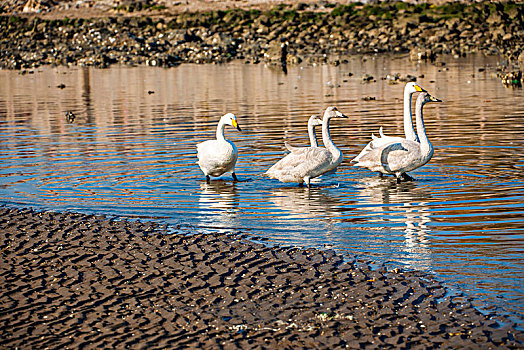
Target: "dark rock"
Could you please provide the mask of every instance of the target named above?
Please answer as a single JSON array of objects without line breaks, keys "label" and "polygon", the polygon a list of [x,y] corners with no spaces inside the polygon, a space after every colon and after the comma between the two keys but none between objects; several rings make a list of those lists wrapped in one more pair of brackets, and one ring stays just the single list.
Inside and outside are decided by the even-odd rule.
[{"label": "dark rock", "polygon": [[432,50],[425,48],[414,47],[410,52],[409,55],[410,60],[415,61],[426,60],[430,60],[432,61],[436,59],[436,55]]},{"label": "dark rock", "polygon": [[[405,3],[394,5],[384,2],[371,3],[364,6],[352,4],[332,8],[330,2],[312,4],[297,4],[289,7],[279,6],[270,11],[245,10],[215,11],[204,13],[179,13],[171,19],[153,18],[141,15],[100,18],[44,20],[38,16],[30,18],[11,16],[0,17],[0,27],[4,29],[0,41],[0,68],[25,69],[45,64],[88,65],[103,67],[119,62],[125,64],[152,64],[169,67],[185,62],[226,62],[235,58],[254,63],[264,57],[268,62],[282,62],[282,48],[275,47],[283,41],[288,41],[286,64],[296,64],[302,60],[313,63],[331,63],[342,62],[344,57],[356,53],[364,54],[386,52],[410,53],[411,60],[433,60],[437,55],[450,54],[460,57],[473,52],[500,55],[513,62],[519,62],[524,42],[522,34],[524,7],[516,3],[501,4],[497,3],[447,3],[431,7],[425,5]],[[143,0],[141,7],[151,2]]]},{"label": "dark rock", "polygon": [[65,117],[68,123],[73,123],[76,117],[74,113],[72,111],[68,111],[67,113],[66,111]]},{"label": "dark rock", "polygon": [[366,83],[375,82],[376,81],[373,76],[369,75],[370,74],[366,74],[362,77],[361,81],[362,83]]},{"label": "dark rock", "polygon": [[521,71],[515,71],[511,72],[502,74],[499,74],[499,77],[504,85],[508,87],[522,87],[524,82],[524,80],[523,75]]}]

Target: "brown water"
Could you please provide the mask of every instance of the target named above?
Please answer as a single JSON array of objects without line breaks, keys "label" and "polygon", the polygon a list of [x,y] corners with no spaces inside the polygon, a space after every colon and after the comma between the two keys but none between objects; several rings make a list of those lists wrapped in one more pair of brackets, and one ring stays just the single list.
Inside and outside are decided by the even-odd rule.
[{"label": "brown water", "polygon": [[[290,67],[288,74],[263,65],[183,65],[173,69],[115,67],[103,70],[84,68],[40,68],[32,74],[0,70],[0,203],[41,209],[68,210],[161,220],[176,226],[211,232],[222,231],[242,232],[284,245],[330,247],[371,261],[431,272],[452,288],[467,293],[482,309],[495,309],[521,318],[524,312],[524,165],[523,161],[524,91],[507,89],[484,68],[498,63],[488,58],[446,59],[446,67],[412,63],[405,59],[360,57],[340,66]],[[436,150],[429,164],[411,173],[418,181],[402,184],[350,166],[349,162],[382,126],[388,135],[402,135],[402,84],[392,85],[381,79],[393,73],[420,75],[419,84],[445,102],[425,106],[426,131]],[[308,143],[306,124],[308,117],[333,104],[351,118],[332,122],[332,137],[346,157],[336,172],[322,176],[311,190],[261,177],[262,173],[285,154],[284,140],[300,146]],[[243,133],[227,128],[226,135],[237,144],[240,154],[236,170],[239,178],[248,181],[233,183],[228,175],[207,184],[196,163],[195,143],[213,137],[219,116],[229,111],[237,114]],[[361,84],[361,76],[366,73],[375,77],[376,82]],[[70,124],[64,116],[70,109],[78,117]],[[363,101],[364,96],[376,97],[375,101]]]}]

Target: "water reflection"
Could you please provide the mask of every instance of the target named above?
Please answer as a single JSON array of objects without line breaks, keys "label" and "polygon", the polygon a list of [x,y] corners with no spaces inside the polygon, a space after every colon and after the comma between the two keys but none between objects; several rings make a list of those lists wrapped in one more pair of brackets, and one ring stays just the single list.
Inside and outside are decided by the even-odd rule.
[{"label": "water reflection", "polygon": [[333,234],[337,229],[337,224],[340,220],[338,216],[343,205],[339,198],[334,195],[335,186],[314,187],[310,188],[294,186],[285,186],[269,192],[269,199],[273,205],[273,211],[278,214],[278,221],[293,238],[293,244],[299,243],[303,245],[317,245],[322,244],[331,246],[337,244],[337,239]]},{"label": "water reflection", "polygon": [[235,183],[230,183],[220,180],[215,180],[208,183],[201,183],[198,204],[201,210],[201,215],[198,216],[199,222],[199,226],[204,229],[212,228],[216,231],[223,233],[231,232],[232,229],[240,227],[239,214],[239,195]]},{"label": "water reflection", "polygon": [[[522,272],[524,192],[521,131],[524,127],[524,102],[522,90],[508,90],[486,72],[477,70],[495,62],[485,55],[460,60],[446,59],[446,69],[427,63],[415,63],[408,60],[368,56],[366,61],[353,56],[346,65],[288,67],[288,73],[262,65],[182,65],[174,69],[113,67],[104,71],[91,68],[40,68],[33,74],[24,76],[10,70],[0,72],[0,202],[21,206],[162,219],[172,223],[206,229],[210,232],[239,230],[285,244],[318,246],[327,243],[367,259],[388,260],[435,272],[444,280],[460,284],[478,296],[513,310],[524,310]],[[436,151],[430,163],[411,174],[420,181],[400,184],[351,167],[348,160],[357,154],[381,125],[388,135],[402,135],[402,84],[391,85],[381,78],[393,73],[417,75],[417,82],[446,103],[429,107],[426,128]],[[307,145],[307,118],[322,111],[333,104],[350,117],[349,122],[333,125],[331,136],[346,158],[335,174],[327,174],[310,190],[274,183],[259,176],[285,154],[284,139],[297,146]],[[215,132],[217,117],[228,112],[236,113],[245,132],[230,135],[239,149],[238,176],[252,181],[233,184],[218,179],[207,185],[196,163],[196,144]],[[375,76],[377,82],[361,84],[363,73]],[[64,116],[70,109],[78,116],[71,125]],[[371,95],[375,100],[362,99]]]},{"label": "water reflection", "polygon": [[309,218],[328,219],[335,216],[338,208],[341,206],[341,202],[331,196],[329,188],[322,188],[318,187],[309,189],[304,187],[282,187],[277,190],[271,192],[270,199],[278,209],[286,214],[288,218]]},{"label": "water reflection", "polygon": [[[376,230],[382,230],[389,229],[400,230],[404,232],[404,248],[398,253],[402,256],[401,260],[410,268],[428,270],[432,267],[431,251],[429,245],[430,230],[427,224],[431,222],[431,212],[429,208],[430,192],[413,181],[398,183],[393,177],[372,177],[359,180],[357,186],[362,203],[366,203],[365,210],[371,212],[367,214],[369,221],[377,223]],[[386,225],[381,226],[382,222]]]}]

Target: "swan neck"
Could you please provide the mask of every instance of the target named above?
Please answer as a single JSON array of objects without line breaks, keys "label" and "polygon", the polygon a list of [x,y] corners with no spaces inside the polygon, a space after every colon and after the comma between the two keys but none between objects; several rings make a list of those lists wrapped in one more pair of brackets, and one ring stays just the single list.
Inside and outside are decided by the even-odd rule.
[{"label": "swan neck", "polygon": [[218,124],[216,132],[216,136],[217,140],[223,140],[225,141],[224,131],[225,127],[225,123],[221,120],[220,120],[219,124]]},{"label": "swan neck", "polygon": [[311,124],[308,124],[308,131],[311,147],[318,147],[318,144],[316,135],[315,126]]},{"label": "swan neck", "polygon": [[333,155],[340,153],[340,151],[334,144],[331,138],[329,128],[330,117],[324,117],[323,123],[322,126],[322,137],[324,145]]},{"label": "swan neck", "polygon": [[405,136],[407,140],[417,141],[417,136],[414,129],[413,125],[411,108],[412,94],[406,88],[404,91],[404,113],[403,111],[404,130]]},{"label": "swan neck", "polygon": [[424,155],[429,155],[431,152],[432,146],[427,136],[423,119],[423,104],[417,100],[416,107],[416,121],[417,133],[420,144],[421,150]]}]

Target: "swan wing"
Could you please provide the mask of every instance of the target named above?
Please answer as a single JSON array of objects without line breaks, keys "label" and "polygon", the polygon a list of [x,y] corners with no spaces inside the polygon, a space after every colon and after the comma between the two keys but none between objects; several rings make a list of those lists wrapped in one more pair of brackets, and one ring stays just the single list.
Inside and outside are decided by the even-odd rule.
[{"label": "swan wing", "polygon": [[297,148],[294,152],[290,153],[273,165],[266,173],[269,177],[277,179],[284,182],[302,182],[305,176],[312,178],[320,175],[326,171],[320,172],[331,164],[331,154],[326,149],[318,147],[303,147],[301,148]]},{"label": "swan wing", "polygon": [[389,144],[391,143],[398,142],[402,142],[404,139],[400,137],[395,137],[387,136],[382,133],[381,132],[382,137],[376,137],[365,146],[362,150],[355,158],[350,161],[353,162],[359,162],[362,157],[367,154],[373,150]]},{"label": "swan wing", "polygon": [[392,142],[381,146],[372,150],[361,157],[355,165],[355,166],[367,168],[372,171],[377,171],[388,174],[402,173],[413,169],[413,166],[418,167],[418,163],[420,162],[420,145],[414,141],[402,139],[402,142]]},{"label": "swan wing", "polygon": [[286,148],[286,149],[291,152],[296,152],[300,150],[301,149],[306,148],[308,147],[297,147],[290,145],[286,140],[284,144]]}]

